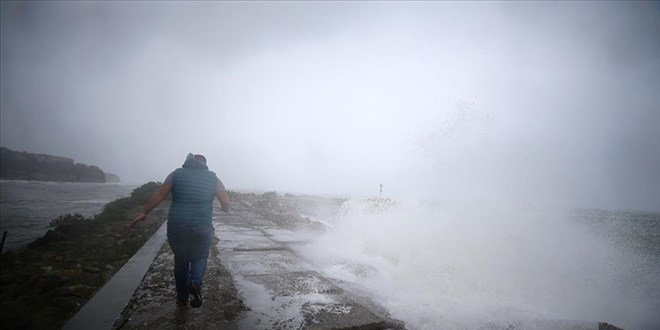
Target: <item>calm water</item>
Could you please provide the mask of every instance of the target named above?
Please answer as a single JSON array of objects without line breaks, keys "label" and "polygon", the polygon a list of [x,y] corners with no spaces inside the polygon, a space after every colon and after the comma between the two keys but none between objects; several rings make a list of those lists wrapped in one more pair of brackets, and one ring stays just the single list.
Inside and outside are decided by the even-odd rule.
[{"label": "calm water", "polygon": [[2,180],[0,184],[0,231],[8,233],[3,251],[15,249],[31,242],[35,239],[42,236],[49,228],[49,222],[61,215],[69,213],[78,213],[88,217],[98,214],[107,203],[118,198],[129,196],[136,185],[115,184],[43,182],[31,181],[16,181]]}]

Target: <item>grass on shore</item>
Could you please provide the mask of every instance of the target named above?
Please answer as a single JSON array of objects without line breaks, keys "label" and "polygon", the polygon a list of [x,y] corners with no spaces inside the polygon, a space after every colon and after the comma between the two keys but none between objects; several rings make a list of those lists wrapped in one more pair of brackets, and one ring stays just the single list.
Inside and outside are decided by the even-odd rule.
[{"label": "grass on shore", "polygon": [[135,189],[129,197],[121,198],[107,204],[100,214],[88,219],[76,214],[62,215],[50,223],[54,228],[24,248],[4,253],[0,257],[0,323],[6,329],[58,329],[95,294],[95,292],[115,274],[155,232],[166,219],[162,209],[156,209],[144,224],[133,228],[127,228],[128,220],[138,212],[156,190],[161,186],[157,183],[150,182]]}]

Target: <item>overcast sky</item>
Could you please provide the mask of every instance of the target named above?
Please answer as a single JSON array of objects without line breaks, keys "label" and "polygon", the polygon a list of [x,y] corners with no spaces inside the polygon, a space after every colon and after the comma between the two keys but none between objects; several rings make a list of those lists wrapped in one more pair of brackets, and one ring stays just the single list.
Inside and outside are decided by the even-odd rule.
[{"label": "overcast sky", "polygon": [[555,205],[660,210],[660,4],[649,2],[504,2],[17,2],[1,2],[0,102],[1,144],[14,150],[65,156],[118,175],[128,184],[163,180],[169,172],[182,164],[188,152],[206,154],[210,166],[230,189],[276,190],[282,192],[374,196],[383,182],[385,196],[410,196],[446,200],[484,200],[502,198]]}]

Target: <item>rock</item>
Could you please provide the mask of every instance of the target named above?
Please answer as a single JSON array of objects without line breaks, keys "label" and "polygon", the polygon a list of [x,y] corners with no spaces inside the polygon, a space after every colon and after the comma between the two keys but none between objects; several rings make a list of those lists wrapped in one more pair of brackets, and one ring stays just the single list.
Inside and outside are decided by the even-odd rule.
[{"label": "rock", "polygon": [[91,266],[84,266],[83,265],[82,270],[89,273],[97,273],[101,270],[99,268]]},{"label": "rock", "polygon": [[46,293],[45,297],[49,299],[53,299],[59,297],[70,296],[71,292],[69,288],[67,287],[59,286],[61,287],[56,287]]},{"label": "rock", "polygon": [[33,248],[48,244],[54,242],[60,241],[64,239],[64,235],[62,233],[52,230],[48,230],[44,236],[43,237],[36,240],[28,245],[28,248]]},{"label": "rock", "polygon": [[0,272],[0,285],[5,285],[10,284],[12,283],[14,279],[12,274],[4,272]]},{"label": "rock", "polygon": [[69,291],[72,295],[84,298],[88,298],[89,297],[94,293],[95,289],[95,288],[90,286],[84,285],[76,285],[74,286],[70,286],[68,289]]},{"label": "rock", "polygon": [[2,287],[1,296],[5,301],[13,298],[20,295],[21,293],[21,288],[17,283],[13,283]]},{"label": "rock", "polygon": [[44,277],[43,277],[39,283],[37,284],[40,288],[42,293],[48,292],[49,291],[64,284],[64,278],[63,280],[60,276],[54,275],[48,275]]},{"label": "rock", "polygon": [[611,324],[604,322],[599,322],[598,326],[598,330],[624,330]]},{"label": "rock", "polygon": [[75,282],[79,280],[83,275],[83,271],[80,269],[68,269],[64,270],[60,270],[55,274],[66,280]]}]

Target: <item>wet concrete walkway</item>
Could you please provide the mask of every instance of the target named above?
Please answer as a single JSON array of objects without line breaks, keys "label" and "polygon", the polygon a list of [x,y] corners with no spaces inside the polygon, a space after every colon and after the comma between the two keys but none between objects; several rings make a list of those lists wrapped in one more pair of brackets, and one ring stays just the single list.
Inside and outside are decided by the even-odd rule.
[{"label": "wet concrete walkway", "polygon": [[401,324],[392,320],[368,307],[376,305],[358,303],[351,295],[312,269],[300,258],[293,253],[289,246],[301,243],[305,236],[281,228],[275,224],[252,212],[248,204],[235,205],[230,215],[216,215],[214,221],[218,241],[217,246],[222,265],[231,272],[235,283],[244,303],[249,309],[237,322],[238,329],[389,329],[402,328]]},{"label": "wet concrete walkway", "polygon": [[167,233],[165,224],[140,251],[66,325],[65,329],[244,329],[248,330],[271,329],[403,329],[402,324],[389,318],[386,311],[363,296],[354,295],[312,269],[289,248],[310,237],[285,229],[257,214],[249,202],[239,202],[232,205],[232,211],[229,215],[215,208],[213,221],[217,241],[211,250],[203,287],[204,302],[201,308],[176,306],[173,273],[173,255],[167,243],[163,244]]}]

